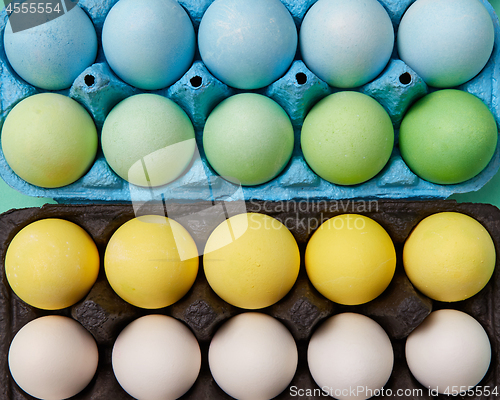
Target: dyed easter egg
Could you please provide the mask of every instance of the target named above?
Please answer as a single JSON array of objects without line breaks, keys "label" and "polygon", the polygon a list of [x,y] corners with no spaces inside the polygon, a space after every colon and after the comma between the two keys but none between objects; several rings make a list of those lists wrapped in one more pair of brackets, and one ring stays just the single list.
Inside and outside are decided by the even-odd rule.
[{"label": "dyed easter egg", "polygon": [[5,51],[9,62],[16,73],[28,83],[43,89],[52,90],[58,90],[70,87],[79,74],[96,60],[98,43],[95,29],[87,14],[79,7],[73,7],[70,11],[50,21],[29,29],[19,31],[14,33],[8,21],[5,31],[4,39]]},{"label": "dyed easter egg", "polygon": [[140,94],[128,98],[119,103],[109,114],[106,119],[103,127],[101,139],[103,151],[107,162],[120,177],[132,184],[140,186],[161,186],[174,180],[184,172],[193,158],[196,145],[194,135],[194,129],[188,116],[178,105],[171,100],[157,94]]},{"label": "dyed easter egg", "polygon": [[193,59],[195,50],[195,35],[192,23],[187,13],[175,0],[120,0],[109,12],[104,23],[102,37],[103,50],[107,61],[114,72],[127,83],[138,88],[149,90],[159,89],[170,85],[179,79],[189,68]]},{"label": "dyed easter egg", "polygon": [[201,21],[198,36],[200,54],[204,63],[214,76],[228,85],[242,89],[256,89],[270,84],[282,76],[287,70],[294,58],[297,46],[297,30],[292,17],[285,6],[278,0],[254,0],[250,2],[245,0],[216,0],[206,11]]},{"label": "dyed easter egg", "polygon": [[300,31],[300,48],[303,59],[308,68],[320,78],[332,86],[343,88],[350,88],[362,85],[374,79],[384,68],[388,62],[394,46],[394,31],[392,23],[383,6],[376,0],[319,0],[308,11],[303,21]]},{"label": "dyed easter egg", "polygon": [[496,148],[498,135],[496,122],[491,112],[483,102],[472,94],[451,88],[434,92],[424,97],[412,106],[403,119],[400,129],[399,145],[403,159],[414,173],[420,177],[431,182],[441,184],[453,184],[463,182],[474,177],[486,167],[493,156]]},{"label": "dyed easter egg", "polygon": [[322,178],[333,183],[343,185],[352,185],[364,182],[372,178],[381,171],[389,159],[393,148],[394,138],[394,131],[390,117],[381,105],[374,99],[361,93],[348,91],[336,93],[326,97],[315,105],[308,114],[304,121],[301,134],[301,141],[302,149],[305,159],[311,168]]},{"label": "dyed easter egg", "polygon": [[244,185],[257,185],[267,182],[279,174],[287,164],[292,154],[294,143],[293,127],[287,114],[276,102],[262,95],[251,93],[245,93],[230,97],[219,104],[208,117],[203,133],[203,144],[208,161],[218,174],[235,183],[240,183]]},{"label": "dyed easter egg", "polygon": [[477,0],[416,0],[405,13],[398,28],[397,45],[400,58],[406,63],[430,85],[437,87],[451,87],[459,85],[471,79],[479,73],[487,62],[492,52],[494,41],[494,28],[491,16],[481,2]]},{"label": "dyed easter egg", "polygon": [[68,97],[53,93],[42,93],[27,98],[16,105],[9,113],[2,128],[1,144],[6,161],[15,173],[21,178],[34,185],[47,188],[55,188],[64,186],[72,183],[81,177],[90,167],[95,159],[98,143],[97,131],[91,116],[79,103]]}]

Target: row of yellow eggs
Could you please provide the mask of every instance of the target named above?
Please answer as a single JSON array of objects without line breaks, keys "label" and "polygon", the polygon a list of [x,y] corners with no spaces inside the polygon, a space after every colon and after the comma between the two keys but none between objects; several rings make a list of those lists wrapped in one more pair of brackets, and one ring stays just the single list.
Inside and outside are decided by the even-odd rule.
[{"label": "row of yellow eggs", "polygon": [[[256,213],[243,213],[225,220],[211,233],[203,252],[204,273],[210,286],[226,302],[243,309],[261,309],[276,303],[289,292],[298,277],[301,258],[296,240],[283,223],[267,215]],[[137,307],[155,309],[169,306],[183,297],[192,286],[198,273],[199,251],[189,232],[177,222],[164,216],[149,215],[132,219],[118,228],[107,244],[104,259],[104,268],[110,285],[121,298]],[[25,302],[35,307],[52,310],[71,306],[84,297],[96,280],[100,266],[98,250],[91,237],[79,226],[62,219],[44,219],[32,223],[21,230],[14,238],[7,249],[5,268],[7,279],[14,292]],[[309,278],[316,289],[327,298],[340,304],[355,305],[369,302],[381,294],[391,282],[396,266],[396,252],[391,238],[381,225],[368,217],[356,214],[343,214],[327,220],[312,234],[305,252],[305,267]],[[431,215],[420,222],[406,241],[403,253],[403,262],[408,277],[418,290],[433,299],[448,302],[464,300],[479,292],[488,282],[493,272],[496,260],[494,243],[485,228],[475,219],[460,213],[448,212]]]},{"label": "row of yellow eggs", "polygon": [[[296,342],[287,328],[277,320],[266,314],[255,312],[244,312],[226,321],[216,332],[210,343],[208,354],[208,363],[212,377],[223,391],[239,400],[272,399],[289,387],[290,395],[302,396],[309,392],[341,399],[353,398],[361,400],[384,394],[391,396],[392,389],[384,387],[392,374],[395,356],[391,341],[382,327],[366,316],[348,312],[335,315],[322,323],[308,342],[307,361],[308,369],[320,389],[289,386],[295,375],[299,362]],[[115,377],[124,390],[136,399],[176,399],[184,395],[196,381],[200,372],[202,355],[196,337],[183,323],[169,316],[152,314],[136,319],[123,329],[116,339],[112,351],[112,366]],[[91,334],[72,318],[51,315],[35,319],[23,327],[15,336],[9,349],[8,361],[12,377],[24,391],[35,397],[48,400],[62,400],[77,394],[89,384],[97,370],[99,358],[98,348]],[[491,349],[488,335],[477,320],[465,313],[450,308],[432,312],[422,324],[411,333],[406,341],[406,360],[411,373],[431,393],[459,394],[474,389],[488,370],[491,359]],[[457,352],[460,358],[457,369]]]}]

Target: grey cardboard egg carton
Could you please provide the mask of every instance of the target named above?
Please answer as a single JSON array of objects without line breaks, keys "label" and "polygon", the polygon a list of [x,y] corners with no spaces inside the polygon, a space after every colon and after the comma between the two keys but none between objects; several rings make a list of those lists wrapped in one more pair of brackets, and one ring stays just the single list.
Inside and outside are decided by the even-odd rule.
[{"label": "grey cardboard egg carton", "polygon": [[[20,178],[11,170],[0,150],[0,176],[11,186],[27,195],[54,198],[59,202],[134,201],[167,200],[180,201],[211,201],[218,198],[271,200],[373,198],[416,199],[445,198],[452,194],[478,190],[495,174],[500,165],[500,146],[496,151],[489,165],[477,176],[463,183],[451,185],[437,185],[421,179],[412,172],[401,158],[397,144],[397,130],[404,114],[411,104],[431,90],[415,72],[398,58],[396,49],[385,70],[374,81],[355,89],[374,98],[382,104],[389,114],[396,129],[396,146],[388,163],[378,175],[366,182],[355,186],[338,186],[323,180],[310,169],[304,159],[300,147],[300,130],[305,116],[312,106],[322,98],[339,90],[330,86],[315,76],[301,60],[299,51],[287,74],[267,87],[253,91],[268,96],[280,104],[290,116],[295,132],[295,147],[291,160],[279,176],[267,183],[253,187],[238,188],[218,176],[209,165],[204,154],[202,143],[203,126],[211,110],[224,99],[242,91],[231,88],[214,78],[201,61],[198,52],[191,67],[181,79],[169,87],[151,92],[171,98],[186,111],[194,124],[199,151],[186,173],[170,184],[156,188],[142,188],[131,185],[116,175],[106,163],[101,148],[91,169],[75,183],[61,188],[49,189],[33,186]],[[106,15],[117,0],[82,0],[77,4],[86,11],[94,23],[99,39],[99,51],[95,64],[83,71],[70,88],[59,92],[80,102],[92,115],[99,132],[108,113],[118,102],[132,95],[144,92],[128,85],[116,77],[107,64],[100,43],[101,32]],[[495,28],[495,46],[489,62],[479,75],[459,88],[475,95],[485,102],[500,124],[499,92],[500,68],[499,63],[500,25],[492,7],[486,0],[482,0],[491,15]],[[0,127],[11,109],[22,99],[42,91],[21,80],[8,64],[3,47],[3,31],[8,17],[4,10],[0,17]],[[213,0],[178,0],[190,16],[196,30],[205,11]],[[379,0],[386,9],[393,23],[395,31],[404,12],[414,0]],[[304,15],[315,0],[282,0],[299,28]]]},{"label": "grey cardboard egg carton", "polygon": [[[261,212],[286,223],[299,245],[302,262],[298,280],[291,290],[282,300],[267,308],[255,311],[269,314],[285,324],[295,338],[299,352],[299,365],[295,376],[287,389],[277,399],[319,399],[325,396],[293,396],[293,387],[304,389],[319,389],[308,371],[306,355],[308,342],[316,327],[332,315],[343,312],[358,312],[373,318],[385,329],[391,339],[395,354],[394,370],[384,390],[416,390],[413,395],[402,397],[410,399],[446,399],[446,396],[433,397],[411,375],[404,358],[405,337],[434,309],[451,308],[466,312],[478,320],[486,330],[492,346],[492,360],[489,370],[479,386],[500,389],[500,274],[497,263],[493,277],[480,293],[465,301],[453,303],[442,303],[430,300],[415,290],[404,273],[402,262],[403,245],[413,228],[424,218],[437,212],[454,211],[470,215],[484,225],[492,237],[498,255],[500,247],[500,210],[493,206],[482,204],[458,204],[453,201],[379,201],[367,202],[340,201],[300,202],[247,202],[247,212]],[[140,210],[134,210],[132,205],[47,205],[43,207],[9,211],[0,216],[0,400],[20,400],[33,399],[19,388],[10,376],[7,359],[9,345],[16,332],[32,319],[45,315],[65,315],[79,321],[97,340],[100,359],[96,375],[87,388],[73,398],[77,400],[123,400],[131,398],[119,385],[112,371],[111,354],[113,344],[120,331],[130,322],[143,315],[161,313],[177,318],[190,328],[200,343],[202,354],[202,368],[197,381],[181,399],[200,400],[231,399],[217,385],[211,376],[207,359],[209,342],[220,325],[236,314],[247,311],[226,303],[215,294],[204,277],[202,259],[198,276],[191,290],[178,302],[168,307],[157,310],[144,310],[128,304],[113,292],[105,277],[102,261],[107,242],[118,227],[135,216],[159,211],[146,205]],[[43,311],[27,305],[14,294],[7,283],[4,270],[5,255],[9,244],[17,232],[30,223],[43,218],[61,218],[74,222],[86,230],[95,241],[101,255],[101,270],[97,281],[86,297],[73,306],[59,311]],[[316,291],[307,278],[303,263],[306,244],[320,222],[342,213],[362,214],[374,219],[386,229],[395,244],[397,256],[396,274],[386,291],[375,300],[361,306],[344,306],[331,302]],[[170,204],[169,212],[185,217],[185,226],[201,248],[214,228],[214,218],[188,218],[212,207],[211,203]],[[226,209],[229,214],[236,203],[226,202]],[[464,397],[468,399],[497,398],[493,395],[489,397]]]}]

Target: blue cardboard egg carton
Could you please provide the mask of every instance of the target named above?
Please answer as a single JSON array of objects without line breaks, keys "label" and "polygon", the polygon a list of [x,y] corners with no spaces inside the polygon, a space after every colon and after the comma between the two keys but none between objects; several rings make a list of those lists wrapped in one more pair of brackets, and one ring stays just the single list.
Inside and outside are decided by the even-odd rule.
[{"label": "blue cardboard egg carton", "polygon": [[[53,198],[60,202],[139,201],[161,200],[166,201],[211,201],[219,199],[299,200],[366,198],[423,199],[448,197],[452,194],[476,191],[487,183],[500,167],[500,146],[498,146],[490,163],[479,175],[463,183],[451,185],[437,185],[424,180],[412,173],[401,157],[397,144],[398,128],[404,114],[413,103],[431,90],[415,72],[399,59],[396,50],[386,68],[374,81],[355,89],[376,99],[388,112],[395,127],[396,141],[394,150],[388,163],[379,174],[367,182],[353,186],[339,186],[323,180],[310,169],[304,159],[300,147],[300,131],[305,115],[317,101],[330,94],[339,91],[318,78],[302,62],[298,52],[291,67],[283,77],[267,87],[253,91],[267,96],[279,103],[290,116],[295,132],[295,147],[291,160],[279,176],[267,183],[251,187],[238,187],[219,177],[209,165],[204,154],[202,143],[203,126],[212,109],[225,98],[244,91],[229,87],[212,76],[197,55],[191,67],[181,79],[169,87],[151,92],[168,97],[182,107],[190,117],[195,128],[198,150],[188,170],[177,180],[162,187],[144,188],[131,185],[116,175],[107,164],[100,148],[93,166],[84,176],[72,184],[61,188],[49,189],[31,185],[17,176],[9,166],[0,149],[0,176],[12,187],[27,195]],[[106,62],[100,41],[103,23],[108,12],[118,0],[82,0],[77,4],[84,9],[93,21],[99,40],[99,52],[95,63],[80,74],[70,89],[56,92],[73,98],[85,107],[93,117],[99,132],[107,115],[117,103],[129,96],[146,92],[128,85],[115,76]],[[478,76],[458,88],[479,97],[489,108],[500,126],[500,49],[500,25],[492,6],[485,0],[481,0],[491,15],[495,29],[495,44],[490,60]],[[11,109],[24,98],[44,91],[31,86],[18,77],[9,65],[3,47],[3,33],[7,20],[7,14],[3,9],[0,20],[0,127]],[[178,0],[190,15],[196,31],[204,12],[214,0]],[[379,0],[388,12],[396,32],[403,13],[414,0]],[[317,0],[281,0],[293,16],[298,28],[307,10]]]}]

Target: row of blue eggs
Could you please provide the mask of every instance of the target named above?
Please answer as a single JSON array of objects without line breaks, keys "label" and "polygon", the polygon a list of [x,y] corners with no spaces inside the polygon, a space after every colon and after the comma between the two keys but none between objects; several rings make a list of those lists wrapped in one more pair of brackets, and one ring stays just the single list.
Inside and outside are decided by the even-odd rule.
[{"label": "row of blue eggs", "polygon": [[[376,0],[319,0],[308,11],[302,23],[299,34],[289,10],[278,0],[216,0],[207,9],[201,21],[198,34],[198,47],[202,60],[213,75],[227,85],[241,89],[257,89],[268,85],[281,77],[290,66],[299,47],[303,61],[312,72],[332,86],[342,88],[358,87],[374,79],[386,66],[394,49],[394,28],[384,7]],[[195,29],[187,13],[175,0],[119,0],[110,11],[103,25],[102,44],[107,63],[122,80],[140,89],[154,90],[170,86],[188,71],[197,50]],[[400,57],[430,85],[437,87],[453,87],[470,80],[481,71],[491,55],[494,39],[494,29],[490,14],[478,0],[417,0],[406,12],[398,29],[397,48]],[[40,26],[16,33],[7,25],[4,37],[6,55],[14,70],[27,82],[43,89],[58,90],[69,87],[78,75],[96,60],[98,41],[92,22],[81,8],[75,7],[65,15]]]}]

